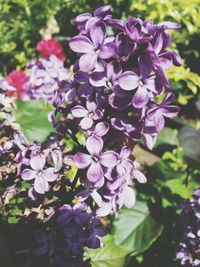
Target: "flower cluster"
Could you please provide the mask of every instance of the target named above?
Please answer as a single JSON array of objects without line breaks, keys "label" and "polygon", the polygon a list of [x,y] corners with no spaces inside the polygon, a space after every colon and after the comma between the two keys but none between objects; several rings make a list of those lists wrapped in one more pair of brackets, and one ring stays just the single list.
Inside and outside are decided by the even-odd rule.
[{"label": "flower cluster", "polygon": [[183,203],[181,209],[182,207],[181,221],[183,228],[183,239],[179,245],[178,251],[176,255],[177,260],[179,260],[181,265],[183,266],[190,267],[199,267],[200,265],[199,251],[200,245],[200,188],[195,191],[192,199],[187,201]]},{"label": "flower cluster", "polygon": [[[174,51],[169,50],[171,38],[168,30],[176,30],[181,26],[175,23],[166,22],[154,25],[152,20],[145,21],[132,17],[125,21],[114,19],[111,14],[111,6],[97,8],[92,15],[87,13],[78,16],[74,21],[80,33],[69,41],[69,46],[77,55],[77,60],[74,65],[72,74],[65,68],[62,61],[57,58],[60,50],[49,56],[46,50],[45,46],[54,41],[41,42],[38,46],[38,50],[44,58],[38,60],[34,60],[27,64],[25,71],[28,77],[25,87],[26,92],[31,99],[41,99],[51,101],[55,108],[49,115],[49,119],[55,127],[56,133],[43,144],[36,141],[28,145],[19,145],[20,150],[17,156],[18,166],[18,171],[17,175],[31,187],[28,192],[32,204],[39,214],[39,220],[45,221],[46,229],[54,229],[55,235],[48,235],[43,232],[37,236],[40,248],[35,254],[41,255],[51,253],[58,259],[71,257],[72,260],[83,257],[83,247],[96,248],[101,246],[101,237],[105,234],[100,222],[109,214],[117,214],[124,205],[129,208],[133,207],[135,200],[135,192],[133,188],[135,183],[145,183],[146,179],[132,153],[134,147],[142,138],[147,147],[151,149],[156,141],[156,137],[163,128],[165,123],[165,118],[170,118],[176,115],[180,109],[172,103],[175,97],[165,73],[172,65],[180,66],[181,62],[179,55]],[[31,211],[22,214],[27,218]],[[60,262],[57,266],[63,266]],[[41,215],[44,210],[45,216]]]},{"label": "flower cluster", "polygon": [[[126,22],[112,18],[110,5],[96,9],[93,14],[82,14],[75,19],[75,23],[80,33],[69,41],[70,48],[77,54],[78,58],[74,66],[74,75],[56,93],[54,100],[55,111],[51,113],[50,118],[61,137],[70,134],[79,147],[81,145],[75,137],[80,131],[84,137],[83,147],[73,157],[74,163],[81,173],[81,183],[84,189],[78,193],[79,201],[85,201],[92,198],[96,204],[96,212],[98,216],[105,216],[113,211],[117,214],[118,210],[124,205],[132,208],[135,199],[132,187],[136,181],[145,182],[146,178],[140,171],[131,153],[135,144],[142,138],[148,148],[152,149],[158,134],[163,128],[165,123],[165,118],[170,118],[178,114],[179,108],[172,104],[175,97],[165,73],[172,65],[180,66],[181,62],[179,55],[175,51],[169,50],[171,39],[168,29],[176,30],[181,26],[175,23],[167,22],[154,25],[152,21],[143,21],[137,18],[129,18]],[[55,120],[57,113],[61,113],[63,118],[59,121]],[[108,36],[108,27],[113,29],[113,34]]]},{"label": "flower cluster", "polygon": [[54,94],[56,90],[60,87],[63,82],[66,81],[69,75],[69,71],[64,66],[62,61],[58,59],[55,55],[51,55],[49,58],[35,59],[28,63],[25,69],[28,77],[28,80],[25,85],[26,94],[28,95],[30,99],[42,99],[51,102],[53,101]]},{"label": "flower cluster", "polygon": [[10,92],[13,92],[15,89],[9,85],[5,79],[1,79],[0,82],[0,139],[0,179],[1,185],[8,179],[15,178],[17,166],[16,157],[18,150],[18,144],[24,142],[22,135],[18,131],[16,123],[14,123],[13,114],[12,115],[13,97],[6,95]]},{"label": "flower cluster", "polygon": [[62,153],[59,147],[53,146],[46,149],[42,149],[40,142],[35,142],[27,146],[21,146],[21,151],[18,153],[17,158],[19,163],[18,166],[18,174],[20,174],[23,180],[31,182],[32,186],[29,191],[29,195],[32,199],[36,199],[36,194],[44,194],[49,191],[50,184],[58,180],[60,176],[59,175],[60,170],[63,166],[63,162]]}]

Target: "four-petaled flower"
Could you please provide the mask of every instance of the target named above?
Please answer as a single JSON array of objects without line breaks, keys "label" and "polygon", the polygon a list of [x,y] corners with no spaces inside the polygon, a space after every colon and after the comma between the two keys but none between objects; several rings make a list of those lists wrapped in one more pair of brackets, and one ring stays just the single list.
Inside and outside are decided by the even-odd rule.
[{"label": "four-petaled flower", "polygon": [[30,162],[30,167],[33,169],[24,169],[21,174],[23,180],[34,180],[34,189],[37,193],[41,194],[45,194],[49,189],[49,183],[47,182],[52,182],[56,180],[58,178],[58,174],[55,173],[53,167],[51,167],[44,169],[46,161],[46,160],[43,154],[38,153],[38,154],[31,157]]},{"label": "four-petaled flower", "polygon": [[79,60],[79,66],[81,71],[88,72],[94,69],[98,59],[103,60],[105,60],[111,58],[116,52],[116,46],[114,42],[108,38],[106,38],[106,27],[104,23],[100,21],[98,21],[98,22],[91,26],[88,37],[83,35],[79,35],[74,37],[69,41],[69,45],[70,47],[74,52],[82,54],[82,55]]},{"label": "four-petaled flower", "polygon": [[87,101],[86,104],[87,109],[79,105],[76,106],[71,109],[72,115],[76,118],[83,118],[80,122],[80,127],[85,130],[86,130],[92,127],[94,119],[95,120],[97,120],[101,118],[103,114],[98,108],[97,110],[97,106],[95,102],[91,102]]},{"label": "four-petaled flower", "polygon": [[90,155],[81,152],[77,153],[74,157],[74,161],[76,166],[81,169],[83,169],[89,166],[88,170],[87,171],[87,177],[90,182],[95,183],[103,179],[105,171],[105,167],[108,168],[113,168],[116,164],[118,159],[118,155],[115,151],[110,151],[102,152],[103,146],[103,141],[100,137],[94,136],[92,136],[87,139],[86,143],[86,147]]}]

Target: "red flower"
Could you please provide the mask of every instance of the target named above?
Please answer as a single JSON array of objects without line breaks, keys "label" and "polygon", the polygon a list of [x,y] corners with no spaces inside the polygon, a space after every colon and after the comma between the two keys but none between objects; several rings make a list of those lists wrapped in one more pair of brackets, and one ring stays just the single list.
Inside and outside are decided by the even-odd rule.
[{"label": "red flower", "polygon": [[28,77],[25,73],[24,71],[20,71],[12,70],[14,71],[10,72],[6,78],[8,84],[16,89],[16,91],[8,91],[8,95],[12,96],[16,96],[18,98],[22,98],[25,92],[24,84],[28,81]]},{"label": "red flower", "polygon": [[54,55],[62,61],[64,62],[66,60],[66,56],[64,52],[63,48],[60,42],[59,42],[53,37],[49,38],[51,39],[46,40],[42,39],[44,40],[39,41],[36,47],[37,52],[39,53],[41,57],[50,57],[50,55]]}]

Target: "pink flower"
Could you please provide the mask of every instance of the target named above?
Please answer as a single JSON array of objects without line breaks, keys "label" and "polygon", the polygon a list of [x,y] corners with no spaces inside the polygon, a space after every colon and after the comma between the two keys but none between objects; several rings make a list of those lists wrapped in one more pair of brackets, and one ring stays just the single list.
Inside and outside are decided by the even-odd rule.
[{"label": "pink flower", "polygon": [[8,95],[17,97],[18,98],[22,98],[25,93],[25,84],[28,80],[28,76],[26,75],[24,71],[20,71],[12,70],[14,71],[10,72],[6,78],[6,80],[10,86],[14,87],[17,90],[13,91],[8,90]]},{"label": "pink flower", "polygon": [[44,40],[39,41],[36,47],[37,52],[39,53],[41,57],[50,57],[50,55],[54,55],[63,62],[66,60],[66,56],[64,52],[64,50],[60,42],[59,42],[53,37],[49,38],[51,39],[46,40],[42,39]]}]

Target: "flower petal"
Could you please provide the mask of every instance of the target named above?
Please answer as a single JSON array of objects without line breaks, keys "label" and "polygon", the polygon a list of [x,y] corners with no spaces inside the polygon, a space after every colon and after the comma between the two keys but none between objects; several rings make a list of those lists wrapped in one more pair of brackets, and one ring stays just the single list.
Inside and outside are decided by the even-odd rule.
[{"label": "flower petal", "polygon": [[94,86],[95,87],[107,86],[106,85],[106,83],[107,79],[104,72],[93,72],[90,77],[89,80],[90,84]]},{"label": "flower petal", "polygon": [[166,118],[170,118],[174,117],[179,113],[180,109],[178,106],[173,105],[169,105],[169,106],[162,108],[161,109],[162,113],[163,111],[163,116],[168,117]]},{"label": "flower petal", "polygon": [[98,215],[96,216],[103,217],[104,217],[110,214],[112,210],[112,205],[110,201],[109,203],[105,203],[98,209],[96,213]]},{"label": "flower petal", "polygon": [[110,168],[114,167],[117,163],[118,159],[118,154],[116,152],[112,151],[107,151],[103,153],[102,152],[100,159],[100,163],[104,166]]},{"label": "flower petal", "polygon": [[79,64],[80,70],[84,72],[88,72],[94,69],[95,65],[97,61],[97,54],[93,53],[87,54],[85,54],[81,56],[79,60]]},{"label": "flower petal", "polygon": [[133,90],[138,87],[139,77],[137,74],[131,71],[127,71],[123,73],[122,74],[119,78],[118,81],[119,79],[119,84],[121,88],[128,91]]},{"label": "flower petal", "polygon": [[132,99],[132,105],[136,108],[142,108],[148,103],[149,99],[148,91],[147,90],[144,85],[144,87],[138,87],[138,88]]},{"label": "flower petal", "polygon": [[38,173],[34,170],[28,169],[24,169],[21,174],[22,179],[25,180],[31,180],[35,178],[37,174]]},{"label": "flower petal", "polygon": [[87,101],[86,104],[86,106],[89,112],[94,112],[97,108],[97,106],[95,102],[93,102]]},{"label": "flower petal", "polygon": [[79,152],[79,153],[76,154],[73,159],[74,159],[74,162],[77,168],[78,167],[79,169],[83,169],[85,168],[90,164],[92,160],[91,161],[91,156],[87,154]]},{"label": "flower petal", "polygon": [[100,164],[97,162],[92,162],[89,168],[88,169],[87,173],[87,177],[90,182],[95,183],[103,178],[104,173],[102,168]]},{"label": "flower petal", "polygon": [[94,132],[97,136],[101,137],[105,135],[108,131],[109,129],[109,125],[108,123],[100,122],[95,126],[95,128]]},{"label": "flower petal", "polygon": [[49,190],[49,186],[47,180],[42,177],[37,177],[35,180],[34,185],[34,189],[37,193],[42,194],[43,194]]},{"label": "flower petal", "polygon": [[103,141],[100,137],[94,136],[90,136],[86,141],[86,147],[90,154],[93,155],[99,155],[101,152],[103,148]]},{"label": "flower petal", "polygon": [[96,48],[98,48],[103,44],[106,34],[106,27],[104,23],[100,21],[96,22],[90,29],[90,36],[93,43]]},{"label": "flower petal", "polygon": [[93,123],[93,122],[92,118],[91,118],[87,116],[81,120],[80,123],[80,127],[85,130],[86,130],[92,127]]},{"label": "flower petal", "polygon": [[124,205],[128,208],[132,208],[134,205],[136,200],[135,193],[133,189],[127,186],[124,189],[123,193],[124,199]]},{"label": "flower petal", "polygon": [[52,167],[48,168],[44,170],[43,169],[42,177],[46,179],[48,182],[52,182],[56,180],[58,177],[58,173],[57,175],[54,171],[54,168],[50,168]]},{"label": "flower petal", "polygon": [[99,58],[104,59],[108,59],[115,55],[117,51],[116,45],[112,42],[110,42],[105,44],[104,44],[101,49],[99,53]]},{"label": "flower petal", "polygon": [[30,162],[30,166],[33,168],[31,169],[38,170],[42,170],[44,168],[46,160],[43,154],[39,153],[36,155],[31,157]]},{"label": "flower petal", "polygon": [[70,47],[74,52],[79,53],[89,53],[94,50],[93,44],[91,42],[86,36],[80,35],[78,36],[76,36],[70,39],[69,44]]},{"label": "flower petal", "polygon": [[72,112],[73,117],[78,118],[82,118],[86,116],[87,116],[88,112],[88,110],[83,107],[79,105],[76,106],[71,109],[71,114]]}]

